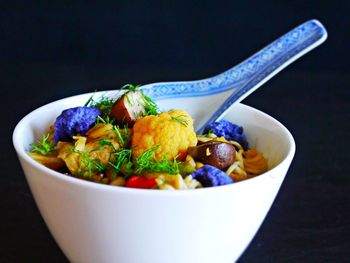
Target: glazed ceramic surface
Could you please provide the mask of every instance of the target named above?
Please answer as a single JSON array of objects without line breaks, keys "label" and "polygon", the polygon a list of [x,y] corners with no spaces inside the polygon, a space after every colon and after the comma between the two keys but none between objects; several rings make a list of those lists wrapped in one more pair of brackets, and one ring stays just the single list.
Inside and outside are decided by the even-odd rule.
[{"label": "glazed ceramic surface", "polygon": [[206,118],[202,118],[197,123],[197,131],[201,132],[205,126],[221,118],[231,105],[242,100],[283,69],[299,58],[318,46],[326,40],[328,35],[326,30],[322,24],[316,20],[310,20],[293,29],[241,63],[222,73],[212,77],[195,81],[152,83],[142,87],[143,91],[150,97],[159,99],[172,98],[178,98],[220,94],[220,101],[215,103],[211,102],[210,107],[211,115]]},{"label": "glazed ceramic surface", "polygon": [[[282,124],[262,112],[242,104],[235,104],[223,118],[243,126],[250,143],[264,153],[269,160],[270,170],[262,175],[245,181],[224,186],[191,190],[171,191],[134,189],[98,184],[67,176],[49,169],[31,159],[26,153],[30,149],[29,144],[37,140],[63,109],[84,104],[92,94],[83,94],[48,104],[30,113],[20,121],[13,134],[13,142],[27,180],[38,207],[50,231],[64,253],[71,262],[78,262],[164,263],[182,263],[205,262],[229,263],[234,262],[242,253],[254,236],[265,217],[279,189],[294,155],[295,147],[293,137]],[[201,97],[166,99],[157,101],[162,109],[185,109],[197,119],[202,118],[204,113],[203,105],[212,99],[213,94]],[[220,101],[220,94],[216,94],[214,98]],[[97,93],[96,96],[107,93]]]}]

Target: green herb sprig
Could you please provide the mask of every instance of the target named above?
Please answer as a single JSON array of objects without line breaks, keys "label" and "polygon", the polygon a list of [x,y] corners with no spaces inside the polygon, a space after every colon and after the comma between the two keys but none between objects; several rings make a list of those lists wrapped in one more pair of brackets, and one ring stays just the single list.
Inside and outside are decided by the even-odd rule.
[{"label": "green herb sprig", "polygon": [[145,101],[145,107],[144,105],[145,111],[145,116],[154,115],[156,115],[160,113],[158,106],[151,98],[142,93]]},{"label": "green herb sprig", "polygon": [[129,131],[127,127],[121,128],[119,126],[115,125],[113,127],[113,131],[116,135],[118,139],[119,144],[124,148],[128,142],[130,137]]},{"label": "green herb sprig", "polygon": [[180,171],[180,164],[178,161],[174,160],[175,161],[169,161],[165,156],[162,160],[158,161],[155,158],[155,153],[159,147],[160,146],[156,146],[152,148],[147,150],[137,157],[134,163],[135,167],[135,173],[140,175],[143,171],[152,172],[158,173],[163,172],[171,174],[178,174]]},{"label": "green herb sprig", "polygon": [[97,108],[101,110],[102,115],[108,116],[109,115],[115,100],[107,97],[108,96],[103,95],[96,100],[93,99],[93,95],[92,95],[85,104],[84,106],[93,107]]},{"label": "green herb sprig", "polygon": [[171,119],[178,122],[186,127],[188,126],[188,120],[184,118],[172,116]]},{"label": "green herb sprig", "polygon": [[112,148],[114,152],[115,150],[116,152],[116,150],[112,142],[107,140],[107,138],[104,138],[97,140],[99,146],[96,148],[92,150],[91,149],[91,153],[93,151],[101,150],[105,147],[103,146],[108,146]]},{"label": "green herb sprig", "polygon": [[103,116],[105,117],[97,116],[97,119],[96,124],[102,123],[107,124],[114,124],[114,119],[112,119],[107,115]]},{"label": "green herb sprig", "polygon": [[80,165],[78,173],[80,176],[87,177],[92,177],[93,175],[97,173],[104,172],[107,168],[107,166],[103,164],[102,163],[100,159],[96,159],[92,158],[89,157],[89,152],[80,151],[76,149],[73,146],[72,151],[75,153],[79,154],[81,157],[80,161]]},{"label": "green herb sprig", "polygon": [[32,143],[30,146],[33,147],[32,152],[37,152],[43,155],[46,155],[55,150],[55,145],[53,141],[48,141],[48,139],[50,135],[49,133],[45,134],[44,134],[41,139],[37,141],[37,144]]},{"label": "green herb sprig", "polygon": [[135,91],[142,85],[137,85],[127,84],[123,86],[122,85],[121,89],[129,90],[131,91]]},{"label": "green herb sprig", "polygon": [[128,170],[126,171],[122,171],[127,174],[125,175],[130,175],[132,172],[132,161],[131,163],[132,150],[130,149],[122,149],[114,153],[114,155],[116,158],[117,159],[113,162],[108,163],[114,168],[115,175],[116,174],[122,170],[123,166],[126,166],[124,170]]}]

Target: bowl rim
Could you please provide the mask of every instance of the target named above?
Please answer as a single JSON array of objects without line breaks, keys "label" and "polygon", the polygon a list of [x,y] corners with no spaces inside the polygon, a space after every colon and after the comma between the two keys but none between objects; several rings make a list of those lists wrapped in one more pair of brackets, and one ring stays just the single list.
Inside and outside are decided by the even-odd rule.
[{"label": "bowl rim", "polygon": [[285,163],[290,163],[294,156],[296,149],[295,141],[289,130],[280,122],[268,114],[258,109],[240,102],[236,104],[246,109],[250,110],[271,120],[284,131],[289,147],[287,154],[277,165],[266,172],[255,177],[231,184],[221,186],[175,191],[166,191],[158,189],[144,189],[121,187],[93,182],[70,176],[64,174],[49,168],[37,162],[28,155],[22,143],[20,143],[20,131],[24,128],[31,118],[31,117],[44,108],[54,104],[58,104],[63,101],[93,94],[98,94],[103,92],[89,92],[60,99],[46,104],[35,109],[27,114],[18,122],[13,131],[12,138],[12,142],[18,157],[24,161],[29,165],[40,171],[53,177],[54,179],[59,180],[78,187],[93,189],[96,191],[106,191],[119,192],[131,194],[139,194],[141,193],[149,195],[185,195],[200,194],[208,192],[214,192],[226,190],[231,190],[231,188],[239,187],[239,185],[247,185],[257,180],[269,177],[273,177],[272,175],[276,169],[277,169]]}]

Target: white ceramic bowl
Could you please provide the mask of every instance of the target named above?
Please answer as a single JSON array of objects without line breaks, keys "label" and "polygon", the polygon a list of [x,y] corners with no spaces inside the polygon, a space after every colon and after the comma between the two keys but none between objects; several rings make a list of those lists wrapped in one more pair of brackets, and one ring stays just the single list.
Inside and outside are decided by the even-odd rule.
[{"label": "white ceramic bowl", "polygon": [[[71,262],[80,262],[165,263],[206,263],[230,263],[236,261],[252,239],[265,217],[280,187],[295,153],[295,144],[293,138],[287,129],[276,120],[262,112],[239,103],[230,109],[225,118],[243,126],[246,134],[251,145],[255,146],[266,155],[269,160],[270,170],[260,176],[241,182],[219,187],[177,191],[150,190],[134,189],[103,185],[78,179],[64,175],[49,169],[31,159],[27,154],[29,144],[35,142],[63,109],[84,104],[91,94],[85,94],[57,101],[44,106],[30,113],[19,122],[13,133],[13,142],[30,188],[40,211],[49,229],[60,247]],[[161,108],[175,108],[188,110],[195,118],[200,118],[203,113],[203,102],[209,98],[168,99],[159,102]]]}]

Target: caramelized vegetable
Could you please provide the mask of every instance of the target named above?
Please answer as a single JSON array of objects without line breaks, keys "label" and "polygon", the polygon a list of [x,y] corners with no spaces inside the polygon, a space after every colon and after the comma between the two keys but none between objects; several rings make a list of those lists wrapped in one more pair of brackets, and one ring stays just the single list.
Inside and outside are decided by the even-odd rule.
[{"label": "caramelized vegetable", "polygon": [[145,116],[147,102],[142,92],[137,90],[135,91],[130,91],[121,96],[113,105],[110,114],[111,118],[115,120],[118,125],[126,125],[130,127],[134,124],[136,120],[144,116]]},{"label": "caramelized vegetable", "polygon": [[201,162],[205,164],[209,164],[222,170],[230,166],[235,160],[235,155],[236,151],[233,145],[223,142],[215,141],[211,141],[194,147],[189,147],[188,152],[195,160]]},{"label": "caramelized vegetable", "polygon": [[58,171],[64,168],[65,166],[65,164],[63,160],[59,158],[57,158],[56,153],[52,154],[45,155],[35,152],[30,152],[29,154],[33,159],[49,168],[56,170],[58,170]]}]

